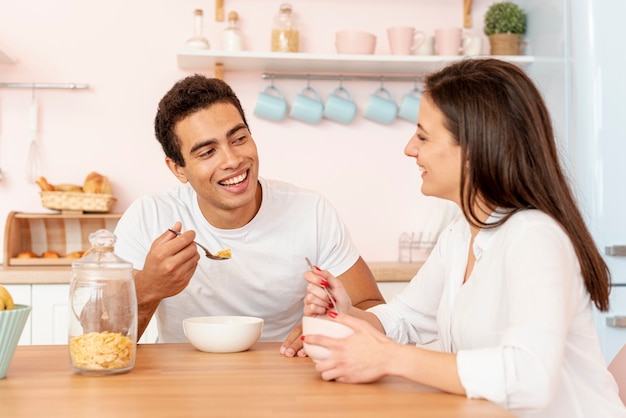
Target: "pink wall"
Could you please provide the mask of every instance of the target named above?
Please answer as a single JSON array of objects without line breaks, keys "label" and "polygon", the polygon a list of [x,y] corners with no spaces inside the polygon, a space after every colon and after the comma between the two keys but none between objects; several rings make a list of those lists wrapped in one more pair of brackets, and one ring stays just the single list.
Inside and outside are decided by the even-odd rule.
[{"label": "pink wall", "polygon": [[[0,48],[19,60],[15,65],[0,64],[0,82],[43,83],[89,83],[89,90],[37,90],[34,94],[40,105],[39,134],[44,176],[52,183],[81,183],[88,172],[97,171],[110,177],[118,202],[114,210],[121,213],[137,196],[171,186],[177,182],[164,165],[162,151],[153,136],[152,124],[158,100],[175,81],[189,74],[177,67],[176,54],[192,34],[192,13],[195,8],[205,9],[205,34],[215,50],[220,48],[220,34],[227,23],[214,21],[214,1],[117,0],[99,1],[67,0],[22,0],[0,3]],[[437,202],[420,194],[420,178],[415,162],[402,154],[403,147],[416,128],[401,119],[386,127],[364,119],[361,109],[378,84],[364,81],[343,82],[359,105],[356,121],[346,127],[327,120],[314,127],[292,120],[277,124],[258,119],[252,114],[257,94],[268,84],[257,72],[229,73],[227,68],[225,78],[240,96],[261,156],[261,176],[279,178],[321,191],[336,205],[367,261],[395,261],[398,257],[398,238],[402,232],[420,232]],[[462,25],[462,0],[396,0],[385,2],[370,0],[293,0],[294,11],[300,18],[302,52],[334,53],[334,31],[341,29],[365,29],[378,35],[377,55],[388,52],[385,30],[388,26],[413,25],[430,33],[436,28]],[[0,165],[5,177],[0,183],[0,234],[4,235],[4,221],[9,211],[43,212],[37,186],[26,179],[28,147],[30,142],[28,112],[32,94],[31,89],[0,89]],[[225,0],[226,11],[237,10],[249,50],[268,51],[272,19],[281,2],[276,0]],[[281,80],[276,82],[290,101],[305,85],[305,81]],[[474,34],[481,34],[482,18],[488,0],[474,1]],[[397,101],[414,86],[410,83],[385,83]],[[336,81],[312,81],[312,85],[325,97],[338,85]]]}]

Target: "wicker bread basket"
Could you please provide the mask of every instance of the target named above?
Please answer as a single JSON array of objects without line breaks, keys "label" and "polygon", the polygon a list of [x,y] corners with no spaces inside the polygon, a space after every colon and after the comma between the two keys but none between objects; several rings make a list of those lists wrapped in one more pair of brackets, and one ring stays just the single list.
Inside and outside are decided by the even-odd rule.
[{"label": "wicker bread basket", "polygon": [[66,211],[76,211],[102,213],[107,213],[111,211],[117,199],[113,195],[92,193],[76,192],[42,191],[40,193],[43,206],[50,209]]}]

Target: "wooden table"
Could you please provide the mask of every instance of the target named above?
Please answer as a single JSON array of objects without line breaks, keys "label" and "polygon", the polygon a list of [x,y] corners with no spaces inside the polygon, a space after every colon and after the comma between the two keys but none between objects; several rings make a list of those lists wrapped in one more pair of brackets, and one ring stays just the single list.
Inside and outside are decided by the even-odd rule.
[{"label": "wooden table", "polygon": [[117,417],[185,418],[200,417],[321,417],[441,417],[514,417],[511,413],[492,403],[439,392],[398,378],[385,378],[373,384],[346,384],[322,381],[310,358],[285,358],[278,353],[279,343],[257,343],[250,351],[231,354],[214,354],[197,351],[189,344],[143,344],[138,346],[135,368],[127,374],[95,377],[78,375],[70,372],[67,345],[31,346],[18,346],[6,377],[0,380],[0,417]]}]

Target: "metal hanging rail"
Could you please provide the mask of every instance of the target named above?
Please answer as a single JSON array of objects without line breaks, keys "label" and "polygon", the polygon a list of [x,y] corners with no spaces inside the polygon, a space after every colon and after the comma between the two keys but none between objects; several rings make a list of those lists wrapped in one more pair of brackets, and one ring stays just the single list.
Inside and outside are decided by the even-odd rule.
[{"label": "metal hanging rail", "polygon": [[82,89],[89,89],[89,84],[67,83],[0,83],[0,88],[13,88],[36,89],[69,89],[73,90]]},{"label": "metal hanging rail", "polygon": [[262,73],[262,79],[286,79],[309,80],[342,80],[340,81],[353,80],[390,82],[397,81],[405,81],[416,82],[421,80],[424,75],[418,74],[410,76],[377,75],[369,75],[319,74],[271,73]]}]

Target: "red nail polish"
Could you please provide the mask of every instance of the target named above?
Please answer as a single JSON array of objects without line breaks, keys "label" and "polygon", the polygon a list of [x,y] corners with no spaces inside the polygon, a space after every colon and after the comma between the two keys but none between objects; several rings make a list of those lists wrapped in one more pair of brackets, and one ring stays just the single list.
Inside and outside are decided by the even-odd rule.
[{"label": "red nail polish", "polygon": [[300,339],[304,341],[305,340],[305,336],[303,334],[302,336],[301,334]]},{"label": "red nail polish", "polygon": [[334,306],[334,305],[331,301],[328,306],[329,308],[333,308]]},{"label": "red nail polish", "polygon": [[317,271],[321,271],[321,270],[318,266],[314,266],[314,267]]},{"label": "red nail polish", "polygon": [[324,287],[328,287],[329,285],[328,281],[327,281],[324,279],[323,278],[320,282],[320,285]]},{"label": "red nail polish", "polygon": [[339,314],[337,312],[333,311],[328,311],[327,314],[332,318],[337,318],[335,317]]}]

